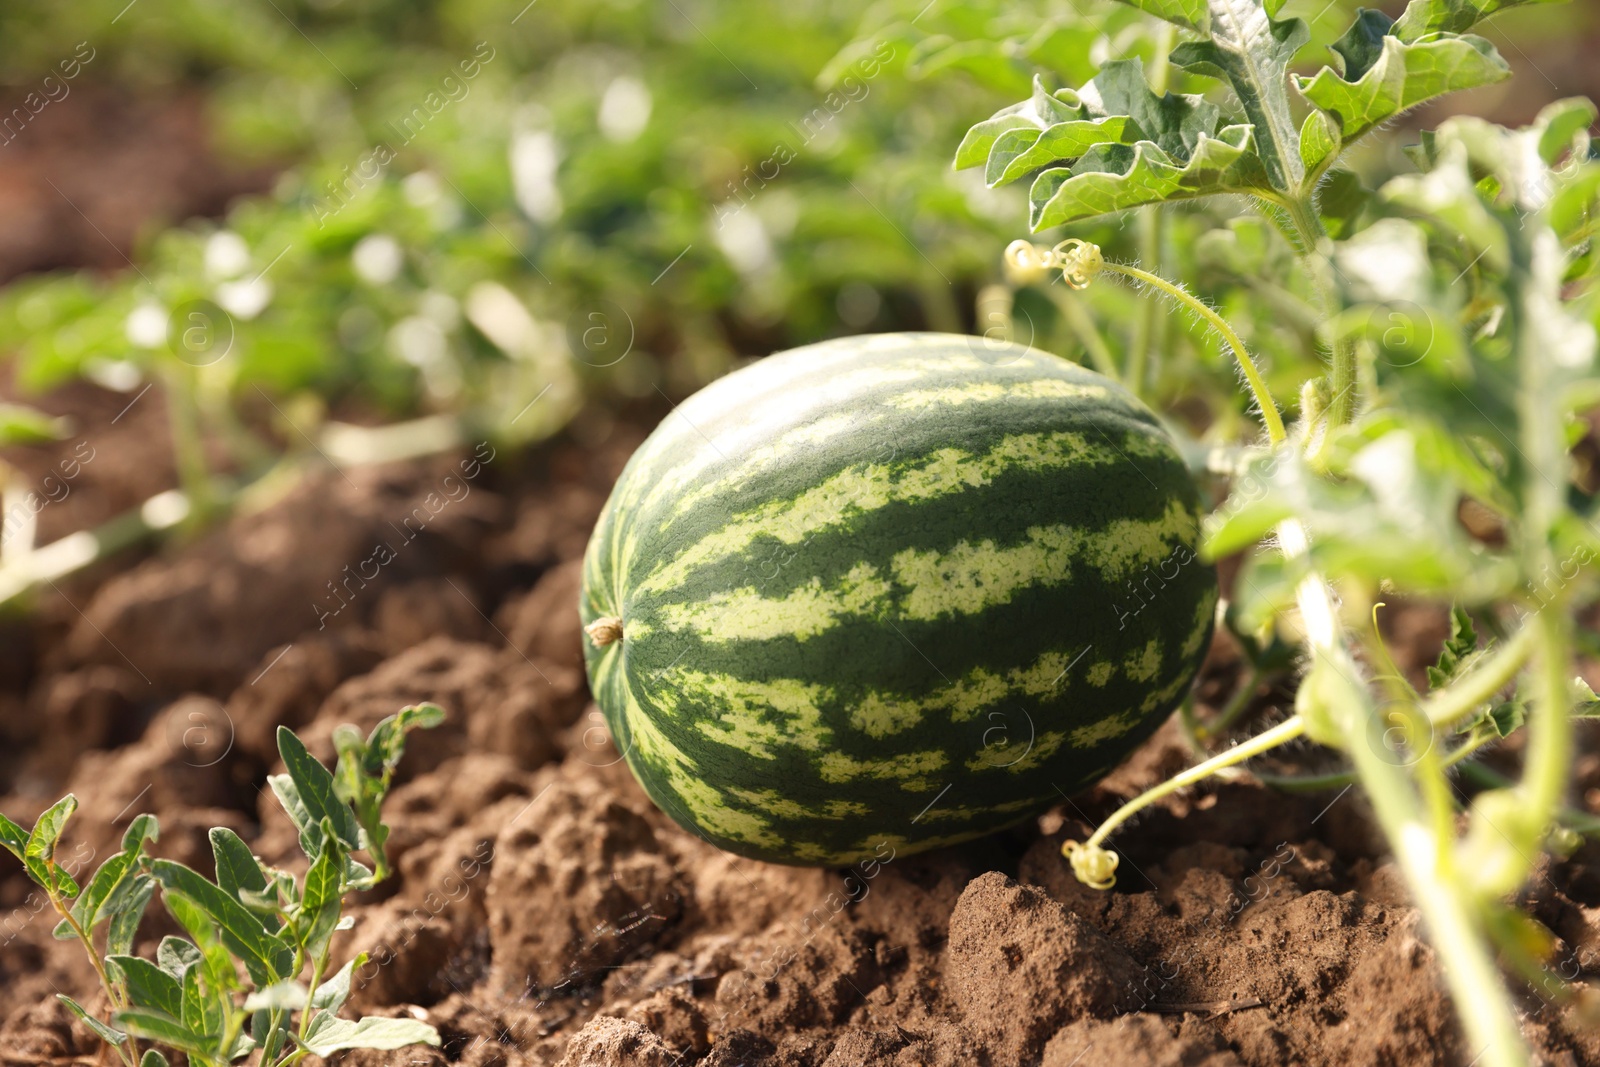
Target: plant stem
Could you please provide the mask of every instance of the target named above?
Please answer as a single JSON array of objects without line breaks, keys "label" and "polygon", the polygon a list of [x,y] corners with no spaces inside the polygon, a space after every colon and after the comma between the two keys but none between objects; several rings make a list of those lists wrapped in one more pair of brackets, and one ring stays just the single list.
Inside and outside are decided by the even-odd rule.
[{"label": "plant stem", "polygon": [[[1535,298],[1536,289],[1548,287],[1551,298],[1559,300],[1559,280],[1565,267],[1564,254],[1553,245],[1533,240],[1525,229],[1519,232],[1514,255],[1525,269],[1514,298],[1519,385],[1516,396],[1521,442],[1518,450],[1526,464],[1524,475],[1524,570],[1529,575],[1548,574],[1556,564],[1552,541],[1569,510],[1566,495],[1570,482],[1568,445],[1559,412],[1561,383],[1555,372],[1557,356],[1547,350],[1551,327],[1544,319],[1564,312]],[[1549,825],[1562,805],[1569,777],[1573,734],[1572,721],[1570,588],[1565,588],[1536,611],[1532,625],[1539,645],[1534,693],[1528,715],[1528,736],[1521,790],[1525,802],[1524,819],[1536,846],[1542,844]]]},{"label": "plant stem", "polygon": [[[1483,1067],[1524,1067],[1527,1056],[1507,992],[1487,943],[1473,921],[1472,906],[1446,859],[1445,844],[1427,825],[1419,796],[1405,769],[1369,742],[1369,725],[1376,715],[1359,669],[1346,646],[1330,589],[1318,573],[1310,572],[1298,584],[1296,594],[1310,651],[1334,692],[1318,695],[1323,700],[1398,862],[1428,930],[1467,1035]],[[1284,555],[1292,561],[1309,553],[1309,536],[1298,518],[1279,523],[1278,534]]]},{"label": "plant stem", "polygon": [[[54,890],[47,887],[46,891],[53,907],[71,929],[82,945],[99,979],[114,1012],[127,1006],[109,976],[89,934],[72,914],[70,909]],[[127,1051],[117,1046],[118,1056],[131,1065],[137,1065],[141,1055],[137,1040],[132,1034],[127,1034],[128,1046]]]},{"label": "plant stem", "polygon": [[[1154,304],[1145,304],[1136,320],[1133,341],[1129,354],[1124,383],[1135,395],[1142,395],[1146,370],[1154,361],[1157,336],[1165,319]],[[1137,224],[1140,262],[1151,272],[1160,272],[1163,219],[1159,204],[1150,204],[1139,209]],[[1160,21],[1155,24],[1153,33],[1154,55],[1148,70],[1151,91],[1158,97],[1166,95],[1170,71],[1169,56],[1175,39],[1175,29],[1170,23]]]},{"label": "plant stem", "polygon": [[1305,721],[1295,716],[1255,737],[1188,769],[1133,798],[1104,820],[1085,844],[1084,848],[1098,848],[1113,831],[1130,817],[1159,800],[1183,788],[1199,782],[1221,770],[1238,764],[1304,735]]},{"label": "plant stem", "polygon": [[[1338,310],[1338,297],[1324,264],[1322,246],[1328,235],[1308,192],[1306,196],[1286,198],[1276,202],[1285,209],[1300,240],[1300,254],[1312,276],[1322,306],[1323,322],[1331,321]],[[1349,422],[1354,414],[1357,385],[1357,359],[1354,341],[1348,338],[1336,338],[1330,354],[1328,424],[1336,427]]]},{"label": "plant stem", "polygon": [[[1463,777],[1484,788],[1507,788],[1516,785],[1513,780],[1485,765],[1475,762],[1465,762],[1460,770]],[[1600,834],[1600,816],[1577,808],[1563,807],[1557,817],[1558,822],[1577,832],[1588,835]]]},{"label": "plant stem", "polygon": [[[1351,770],[1314,775],[1279,775],[1257,771],[1254,775],[1265,784],[1281,791],[1299,793],[1319,792],[1354,784],[1357,780],[1357,773]],[[1440,767],[1447,769],[1463,763],[1462,773],[1482,766],[1465,762],[1480,749],[1496,739],[1485,735],[1472,735],[1472,739],[1464,743],[1452,751],[1440,761]]]},{"label": "plant stem", "polygon": [[1493,699],[1501,689],[1511,682],[1528,659],[1534,647],[1534,631],[1529,627],[1524,627],[1487,656],[1477,667],[1453,684],[1429,696],[1420,706],[1434,728],[1450,727]]},{"label": "plant stem", "polygon": [[212,490],[213,482],[206,457],[204,440],[200,425],[194,375],[190,367],[164,374],[173,449],[180,483],[190,503],[187,520],[192,526],[203,525],[214,509]]},{"label": "plant stem", "polygon": [[313,1015],[310,1005],[319,984],[324,960],[313,959],[310,979],[307,990],[306,1006],[301,1013],[301,1023],[299,1029],[299,1037],[303,1041],[307,1035]]},{"label": "plant stem", "polygon": [[1261,412],[1270,443],[1274,446],[1281,444],[1287,436],[1281,417],[1256,366],[1238,335],[1220,315],[1203,302],[1182,288],[1156,275],[1137,267],[1102,261],[1100,268],[1135,279],[1164,293],[1193,311],[1219,332],[1233,351]]}]

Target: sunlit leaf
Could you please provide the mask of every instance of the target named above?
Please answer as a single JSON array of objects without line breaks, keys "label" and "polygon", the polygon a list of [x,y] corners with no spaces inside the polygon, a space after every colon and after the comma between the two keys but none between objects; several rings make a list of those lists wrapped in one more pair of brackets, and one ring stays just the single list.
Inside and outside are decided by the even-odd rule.
[{"label": "sunlit leaf", "polygon": [[126,954],[131,951],[141,922],[149,902],[153,895],[156,883],[149,874],[140,873],[123,881],[106,905],[104,910],[111,915],[106,936],[106,952]]},{"label": "sunlit leaf", "polygon": [[1177,201],[1230,192],[1250,192],[1269,188],[1267,177],[1255,152],[1250,127],[1238,126],[1225,128],[1216,139],[1205,137],[1186,161],[1174,160],[1153,143],[1097,146],[1072,167],[1047,170],[1036,179],[1030,189],[1030,223],[1034,231],[1145,204]]},{"label": "sunlit leaf", "polygon": [[1124,115],[1095,120],[1076,120],[1056,124],[1042,131],[1027,127],[1007,131],[997,138],[988,156],[985,179],[990,186],[1005,184],[1046,165],[1065,159],[1076,159],[1098,143],[1130,143],[1138,138],[1139,128]]},{"label": "sunlit leaf", "polygon": [[260,919],[244,907],[236,898],[188,868],[169,860],[155,860],[151,872],[167,888],[176,891],[202,908],[216,924],[224,943],[244,964],[256,984],[263,985],[290,976],[294,953],[266,930]]},{"label": "sunlit leaf", "polygon": [[339,971],[319,985],[312,995],[310,1002],[311,1007],[335,1013],[343,1006],[350,996],[352,979],[355,970],[363,966],[368,958],[366,953],[359,953],[355,958],[345,964]]},{"label": "sunlit leaf", "polygon": [[1064,100],[1051,93],[1039,78],[1035,76],[1032,95],[1028,99],[1002,109],[989,118],[970,128],[957,149],[954,166],[958,169],[979,165],[985,161],[997,138],[1004,132],[1015,129],[1029,128],[1041,131],[1053,125],[1082,117],[1076,99]]},{"label": "sunlit leaf", "polygon": [[120,974],[134,1006],[153,1009],[178,1018],[182,1013],[182,990],[179,980],[148,960],[135,956],[118,954],[106,956]]},{"label": "sunlit leaf", "polygon": [[64,1005],[81,1021],[103,1040],[115,1046],[122,1046],[127,1040],[127,1034],[106,1024],[72,998],[62,994],[57,994],[57,999]]},{"label": "sunlit leaf", "polygon": [[300,1044],[314,1053],[324,1055],[341,1050],[360,1048],[382,1050],[393,1050],[419,1044],[437,1047],[440,1043],[439,1034],[434,1028],[417,1020],[368,1017],[355,1021],[340,1019],[325,1012],[318,1014],[308,1035]]},{"label": "sunlit leaf", "polygon": [[251,993],[246,999],[243,1005],[244,1010],[251,1012],[274,1009],[297,1011],[308,1004],[308,996],[306,986],[295,980],[284,980]]},{"label": "sunlit leaf", "polygon": [[1559,2],[1563,0],[1411,0],[1395,25],[1394,33],[1404,41],[1414,41],[1434,32],[1462,33],[1480,21],[1500,11],[1529,4]]},{"label": "sunlit leaf", "polygon": [[1121,2],[1184,28],[1204,32],[1208,29],[1210,18],[1206,0],[1119,0]]},{"label": "sunlit leaf", "polygon": [[1375,55],[1369,55],[1366,44],[1351,44],[1352,53],[1370,66],[1356,74],[1348,67],[1344,77],[1327,67],[1310,78],[1296,76],[1296,85],[1307,100],[1336,118],[1342,140],[1348,143],[1397,114],[1446,93],[1489,85],[1510,77],[1510,68],[1487,40],[1473,36],[1428,37],[1410,44],[1386,34]]},{"label": "sunlit leaf", "polygon": [[359,847],[357,820],[348,806],[337,796],[332,772],[311,755],[296,735],[285,727],[280,727],[277,736],[278,747],[289,775],[296,787],[300,801],[313,823],[330,822],[338,838],[348,848]]},{"label": "sunlit leaf", "polygon": [[203,1057],[215,1056],[217,1050],[213,1041],[208,1040],[206,1035],[194,1033],[178,1019],[165,1013],[141,1008],[136,1008],[116,1013],[116,1021],[132,1035],[160,1043],[176,1050]]},{"label": "sunlit leaf", "polygon": [[1295,53],[1309,40],[1309,30],[1301,19],[1276,20],[1258,0],[1209,0],[1211,39],[1184,43],[1173,50],[1170,61],[1181,67],[1225,80],[1231,85],[1254,128],[1258,154],[1271,184],[1281,190],[1297,189],[1304,174],[1298,146],[1298,133],[1290,108],[1284,75]]}]

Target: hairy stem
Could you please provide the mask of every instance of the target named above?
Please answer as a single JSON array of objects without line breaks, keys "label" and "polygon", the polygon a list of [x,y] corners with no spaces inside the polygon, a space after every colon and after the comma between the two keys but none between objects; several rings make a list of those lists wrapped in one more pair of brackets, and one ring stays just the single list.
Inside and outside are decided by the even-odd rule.
[{"label": "hairy stem", "polygon": [[1136,267],[1102,261],[1099,268],[1135,279],[1164,293],[1193,311],[1218,331],[1233,351],[1260,410],[1270,443],[1276,447],[1286,439],[1286,431],[1280,415],[1256,366],[1240,338],[1226,320],[1206,304],[1182,288],[1154,274]]},{"label": "hairy stem", "polygon": [[1422,701],[1421,709],[1435,728],[1452,726],[1490,701],[1514,679],[1533,651],[1535,633],[1530,627],[1524,627],[1490,653],[1464,677]]},{"label": "hairy stem", "polygon": [[[1338,310],[1338,294],[1327,272],[1323,245],[1329,236],[1309,195],[1279,201],[1287,213],[1299,241],[1301,256],[1311,274],[1321,303],[1323,322],[1332,321]],[[1357,359],[1354,341],[1348,338],[1337,338],[1332,345],[1328,378],[1330,391],[1327,419],[1330,426],[1338,426],[1349,422],[1354,414],[1357,388]]]}]

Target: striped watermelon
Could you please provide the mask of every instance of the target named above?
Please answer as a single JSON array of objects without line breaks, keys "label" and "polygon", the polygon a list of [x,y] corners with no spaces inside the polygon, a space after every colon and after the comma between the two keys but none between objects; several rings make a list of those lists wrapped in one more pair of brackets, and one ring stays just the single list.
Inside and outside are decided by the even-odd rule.
[{"label": "striped watermelon", "polygon": [[778,354],[719,380],[680,405],[646,440],[623,471],[587,548],[581,602],[590,683],[621,751],[651,799],[683,826],[731,852],[781,863],[837,865],[959,842],[1020,821],[1103,776],[1156,728],[1184,696],[1209,641],[1217,592],[1214,570],[1197,559],[1198,495],[1170,439],[1147,408],[1109,379],[1039,351],[949,334],[892,334],[831,341]]}]

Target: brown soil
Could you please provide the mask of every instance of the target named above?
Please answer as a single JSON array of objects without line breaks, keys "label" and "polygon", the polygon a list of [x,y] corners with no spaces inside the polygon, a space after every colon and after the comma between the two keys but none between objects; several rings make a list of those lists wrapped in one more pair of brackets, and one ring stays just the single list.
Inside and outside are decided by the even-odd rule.
[{"label": "brown soil", "polygon": [[[295,863],[294,833],[262,785],[276,764],[273,729],[288,723],[325,759],[337,723],[371,725],[406,702],[437,700],[451,713],[447,725],[415,738],[388,808],[397,878],[357,904],[341,950],[371,952],[354,1000],[360,1011],[425,1017],[446,1037],[443,1049],[346,1055],[343,1064],[596,1065],[1159,1065],[1462,1065],[1471,1063],[1430,951],[1358,793],[1283,797],[1245,777],[1178,797],[1122,834],[1123,874],[1114,892],[1096,893],[1073,882],[1058,849],[1131,792],[1184,764],[1185,748],[1171,725],[1105,782],[1023,829],[958,850],[870,861],[846,871],[784,868],[731,857],[682,832],[651,806],[613,750],[583,682],[576,610],[577,560],[610,483],[641,433],[622,428],[601,447],[560,444],[491,466],[407,542],[397,528],[459,467],[457,457],[352,474],[318,473],[274,504],[187,544],[108,568],[43,597],[30,619],[12,622],[0,666],[0,810],[28,819],[67,788],[83,802],[62,854],[89,862],[139,810],[160,815],[160,851],[208,871],[207,827],[232,826],[270,863]],[[65,1064],[95,1054],[95,1040],[56,1004],[57,990],[93,1000],[92,975],[75,945],[52,941],[38,898],[8,861],[0,895],[0,1064]],[[1526,902],[1558,936],[1557,968],[1600,975],[1600,847],[1545,865]],[[1527,1030],[1551,1064],[1600,1064],[1600,1037],[1533,990],[1523,996]],[[1436,616],[1409,608],[1393,631],[1420,661],[1443,634]],[[1224,700],[1236,674],[1232,650],[1219,639],[1199,687],[1203,706]],[[375,581],[329,592],[382,541],[397,551]],[[1600,776],[1592,735],[1579,769],[1593,800]],[[144,930],[147,951],[166,929],[154,908]],[[158,435],[148,435],[144,467],[160,471]],[[1263,692],[1258,713],[1273,717],[1283,694]],[[72,403],[89,423],[99,397]]]},{"label": "brown soil", "polygon": [[[14,118],[0,136],[0,281],[31,271],[81,267],[127,270],[140,239],[169,224],[200,215],[220,215],[235,195],[268,189],[277,168],[238,166],[215,153],[202,95],[191,90],[156,94],[100,85],[87,78],[69,84],[66,96],[40,107],[34,84],[0,91],[0,114]],[[15,123],[15,111],[31,91],[38,113],[19,129]]]}]

